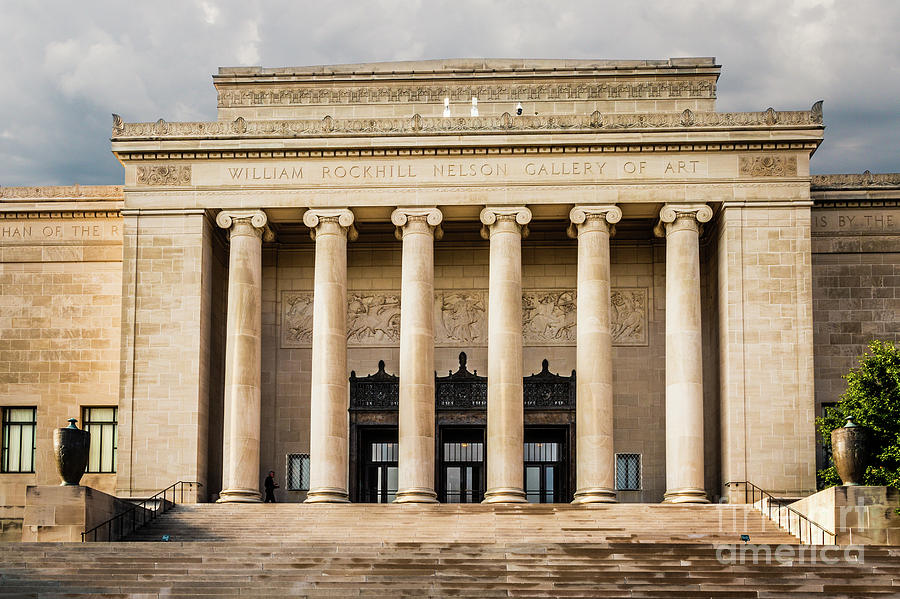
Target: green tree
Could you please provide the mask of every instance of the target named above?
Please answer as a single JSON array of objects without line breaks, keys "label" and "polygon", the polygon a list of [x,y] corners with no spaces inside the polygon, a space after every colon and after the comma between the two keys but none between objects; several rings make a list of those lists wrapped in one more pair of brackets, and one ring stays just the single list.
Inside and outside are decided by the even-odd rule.
[{"label": "green tree", "polygon": [[[826,449],[830,455],[831,431],[843,426],[848,416],[858,425],[870,428],[873,432],[873,463],[867,467],[863,483],[867,485],[885,485],[900,488],[900,352],[893,342],[872,341],[869,346],[869,350],[860,361],[860,366],[844,376],[848,386],[839,403],[825,411],[816,421],[817,428]],[[821,488],[842,484],[834,465],[819,471],[819,482]]]}]

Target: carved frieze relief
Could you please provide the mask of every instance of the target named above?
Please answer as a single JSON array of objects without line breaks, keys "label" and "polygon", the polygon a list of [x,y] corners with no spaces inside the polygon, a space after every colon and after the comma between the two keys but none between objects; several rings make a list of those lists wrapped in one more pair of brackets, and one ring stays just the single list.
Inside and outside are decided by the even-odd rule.
[{"label": "carved frieze relief", "polygon": [[363,86],[324,88],[320,86],[294,87],[280,89],[226,90],[218,93],[218,106],[223,108],[249,106],[271,106],[421,103],[439,104],[447,97],[453,102],[467,103],[474,95],[483,102],[577,100],[602,100],[656,98],[715,98],[715,84],[710,81],[655,80],[632,82],[560,84],[469,85]]},{"label": "carved frieze relief", "polygon": [[191,165],[154,165],[152,166],[137,166],[137,183],[142,185],[155,186],[175,186],[190,185],[191,181]]},{"label": "carved frieze relief", "polygon": [[793,176],[797,175],[797,160],[796,156],[783,156],[771,154],[763,154],[765,155],[740,156],[739,173],[742,176],[765,177],[778,177]]},{"label": "carved frieze relief", "polygon": [[[467,290],[436,290],[434,303],[435,345],[439,347],[483,347],[487,345],[487,289]],[[573,346],[576,342],[576,293],[569,289],[542,289],[523,291],[523,341],[525,346]],[[347,340],[350,347],[398,345],[400,336],[400,293],[393,291],[355,291],[348,294]],[[610,313],[613,344],[619,346],[644,346],[648,344],[648,290],[644,288],[613,288],[611,292]],[[312,346],[313,293],[304,291],[282,291],[282,348],[302,348]]]}]

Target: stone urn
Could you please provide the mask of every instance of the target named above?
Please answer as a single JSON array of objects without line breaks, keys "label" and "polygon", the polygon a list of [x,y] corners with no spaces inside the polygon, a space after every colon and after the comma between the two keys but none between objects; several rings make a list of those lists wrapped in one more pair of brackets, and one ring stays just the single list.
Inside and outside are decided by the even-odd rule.
[{"label": "stone urn", "polygon": [[71,417],[68,427],[61,428],[54,430],[54,451],[58,468],[62,481],[61,486],[77,486],[85,472],[89,458],[90,442],[90,432],[79,429],[75,424],[77,420]]},{"label": "stone urn", "polygon": [[870,460],[871,446],[871,431],[867,428],[856,425],[849,417],[843,427],[833,430],[831,434],[833,460],[839,475],[845,486],[855,486],[861,484]]}]

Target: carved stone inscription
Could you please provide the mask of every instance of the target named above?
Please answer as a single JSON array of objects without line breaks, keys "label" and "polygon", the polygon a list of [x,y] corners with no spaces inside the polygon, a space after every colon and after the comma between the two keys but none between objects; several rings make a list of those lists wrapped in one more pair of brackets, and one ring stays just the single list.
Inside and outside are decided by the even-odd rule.
[{"label": "carved stone inscription", "polygon": [[814,234],[836,233],[840,234],[851,233],[859,233],[877,235],[900,233],[900,208],[864,209],[857,209],[843,208],[841,209],[822,209],[814,211],[812,219],[812,230]]},{"label": "carved stone inscription", "polygon": [[[434,304],[435,345],[441,347],[483,347],[487,345],[487,291],[482,289],[469,290],[436,290]],[[545,289],[523,291],[523,341],[526,346],[576,345],[576,296],[573,290]],[[397,346],[400,335],[400,294],[383,290],[348,293],[348,345],[352,347],[367,346]],[[613,288],[611,294],[611,330],[614,346],[643,346],[648,344],[648,290],[644,288]],[[284,291],[282,295],[282,348],[310,347],[312,339],[313,294],[309,292]]]},{"label": "carved stone inscription", "polygon": [[[597,182],[620,180],[661,179],[698,179],[708,176],[709,158],[701,155],[671,155],[665,156],[642,155],[630,156],[572,158],[514,157],[445,159],[441,158],[389,160],[370,158],[299,160],[280,162],[237,162],[224,166],[217,163],[195,165],[191,181],[195,185],[301,185],[361,187],[388,183],[413,185],[476,184],[552,181]],[[150,174],[146,169],[167,167],[139,167],[138,183],[149,185],[183,184],[169,171]]]}]

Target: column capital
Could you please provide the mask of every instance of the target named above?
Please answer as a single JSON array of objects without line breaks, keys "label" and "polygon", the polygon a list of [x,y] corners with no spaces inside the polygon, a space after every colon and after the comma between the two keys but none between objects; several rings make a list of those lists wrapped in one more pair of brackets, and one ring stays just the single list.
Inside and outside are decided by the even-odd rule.
[{"label": "column capital", "polygon": [[310,208],[303,214],[303,221],[304,225],[311,229],[310,236],[314,241],[319,228],[331,224],[335,226],[331,233],[345,234],[350,241],[354,241],[358,235],[354,225],[355,216],[351,210],[344,208]]},{"label": "column capital", "polygon": [[482,237],[486,239],[489,238],[489,229],[499,223],[513,223],[521,228],[521,232],[523,237],[527,236],[528,232],[527,224],[532,220],[532,212],[525,206],[487,206],[480,212],[480,220],[483,225],[481,233]]},{"label": "column capital", "polygon": [[654,234],[658,237],[665,237],[672,229],[678,219],[690,219],[690,226],[694,227],[699,232],[701,223],[705,223],[710,221],[713,215],[712,209],[706,204],[665,204],[660,211],[660,216],[659,221],[654,228]]},{"label": "column capital", "polygon": [[570,210],[569,216],[571,224],[567,230],[567,233],[570,238],[576,238],[578,233],[585,227],[591,224],[595,224],[608,230],[610,234],[614,234],[615,228],[613,225],[621,220],[622,216],[622,211],[617,205],[577,205]]},{"label": "column capital", "polygon": [[221,210],[216,217],[216,224],[221,228],[229,230],[231,235],[253,235],[259,237],[264,241],[270,242],[274,240],[274,234],[267,224],[267,215],[262,210]]},{"label": "column capital", "polygon": [[404,233],[412,230],[409,225],[419,224],[422,232],[433,233],[438,240],[442,237],[442,231],[440,225],[443,218],[442,212],[436,207],[429,208],[413,207],[399,207],[391,213],[391,222],[396,226],[395,236],[398,240],[402,239]]}]

